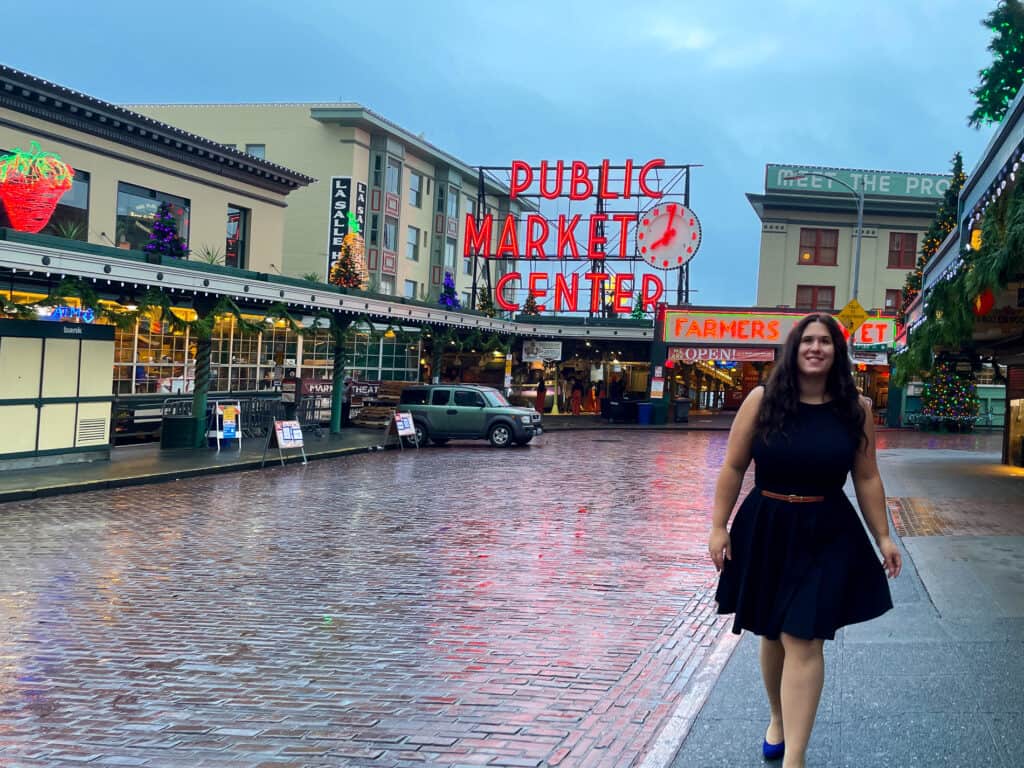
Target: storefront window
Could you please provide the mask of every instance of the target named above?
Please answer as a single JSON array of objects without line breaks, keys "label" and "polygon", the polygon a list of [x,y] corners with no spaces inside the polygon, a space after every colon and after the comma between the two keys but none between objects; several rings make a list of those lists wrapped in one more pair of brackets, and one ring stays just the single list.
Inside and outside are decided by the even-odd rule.
[{"label": "storefront window", "polygon": [[248,209],[229,205],[227,211],[227,223],[225,257],[225,265],[231,267],[242,269],[246,268],[247,262],[247,248],[249,236],[249,225],[251,213]]},{"label": "storefront window", "polygon": [[88,218],[90,173],[75,169],[72,187],[60,199],[46,227],[42,230],[43,234],[52,235],[72,240],[88,241]]},{"label": "storefront window", "polygon": [[141,251],[149,241],[152,228],[160,204],[165,202],[171,204],[171,211],[178,225],[178,233],[187,246],[189,234],[190,202],[186,199],[119,181],[118,188],[116,230],[116,242],[119,247]]},{"label": "storefront window", "polygon": [[303,349],[301,377],[321,380],[330,379],[333,371],[333,337],[328,330],[305,331],[302,337],[302,345]]}]

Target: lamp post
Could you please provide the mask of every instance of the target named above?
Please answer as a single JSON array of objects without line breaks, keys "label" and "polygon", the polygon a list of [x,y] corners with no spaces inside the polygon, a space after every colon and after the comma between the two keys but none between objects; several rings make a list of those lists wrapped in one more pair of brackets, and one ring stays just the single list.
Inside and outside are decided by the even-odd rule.
[{"label": "lamp post", "polygon": [[782,177],[787,181],[795,181],[810,176],[817,176],[840,184],[851,191],[854,195],[857,203],[857,226],[853,282],[851,299],[855,301],[858,297],[861,254],[861,242],[863,222],[864,198],[863,183],[859,190],[853,186],[838,178],[817,172],[809,171],[803,171],[792,176]]}]

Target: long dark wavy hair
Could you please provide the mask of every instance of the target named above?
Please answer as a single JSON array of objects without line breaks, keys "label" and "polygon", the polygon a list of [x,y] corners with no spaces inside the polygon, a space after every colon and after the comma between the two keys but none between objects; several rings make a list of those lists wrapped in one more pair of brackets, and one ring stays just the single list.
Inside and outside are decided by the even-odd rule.
[{"label": "long dark wavy hair", "polygon": [[830,314],[816,313],[805,317],[793,329],[787,338],[782,353],[767,382],[757,419],[757,434],[766,442],[774,433],[787,437],[787,429],[796,421],[800,400],[798,354],[801,340],[808,326],[819,321],[829,330],[834,348],[834,359],[826,381],[826,392],[833,409],[849,432],[851,441],[861,445],[866,439],[865,416],[850,368],[850,359],[847,344],[838,322]]}]

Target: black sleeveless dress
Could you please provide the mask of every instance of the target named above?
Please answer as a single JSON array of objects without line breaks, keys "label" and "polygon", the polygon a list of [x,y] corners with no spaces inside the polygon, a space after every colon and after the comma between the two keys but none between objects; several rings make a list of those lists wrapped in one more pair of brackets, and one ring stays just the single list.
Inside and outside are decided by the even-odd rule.
[{"label": "black sleeveless dress", "polygon": [[[834,639],[837,628],[877,617],[893,607],[885,572],[859,516],[842,490],[858,448],[829,403],[818,405],[800,403],[799,420],[788,431],[788,438],[774,434],[767,442],[755,437],[752,448],[756,485],[737,511],[730,530],[732,558],[725,561],[716,595],[719,614],[736,613],[732,631],[737,634],[743,629],[774,640],[783,632],[804,639]],[[794,503],[763,496],[761,490],[804,496],[823,496],[825,501]]]}]

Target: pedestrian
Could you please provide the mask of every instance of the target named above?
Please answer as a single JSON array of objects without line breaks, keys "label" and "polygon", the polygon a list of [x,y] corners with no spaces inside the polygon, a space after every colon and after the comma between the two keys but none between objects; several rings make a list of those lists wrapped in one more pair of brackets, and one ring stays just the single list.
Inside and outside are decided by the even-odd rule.
[{"label": "pedestrian", "polygon": [[582,411],[583,391],[583,386],[578,379],[574,378],[573,377],[571,385],[571,409],[573,416],[580,416]]},{"label": "pedestrian", "polygon": [[[877,617],[893,607],[885,574],[892,578],[901,573],[901,554],[889,534],[884,491],[876,463],[874,430],[869,400],[858,396],[850,369],[849,353],[839,324],[825,313],[805,316],[787,337],[782,354],[766,385],[755,388],[742,403],[730,432],[725,459],[717,483],[709,551],[720,577],[716,596],[719,614],[735,614],[732,632],[746,630],[760,636],[760,663],[771,716],[762,747],[765,759],[784,757],[783,768],[803,768],[824,679],[823,642],[834,638],[837,628]],[[881,564],[843,487],[851,471],[859,506],[881,554]],[[755,486],[740,506],[730,529],[726,527],[751,459],[755,464]]]},{"label": "pedestrian", "polygon": [[546,403],[546,385],[542,374],[536,389],[535,410],[543,415]]},{"label": "pedestrian", "polygon": [[350,375],[345,375],[343,379],[342,406],[342,425],[346,427],[351,426],[350,414],[351,410],[352,390],[353,389],[352,378]]}]

